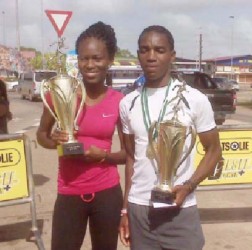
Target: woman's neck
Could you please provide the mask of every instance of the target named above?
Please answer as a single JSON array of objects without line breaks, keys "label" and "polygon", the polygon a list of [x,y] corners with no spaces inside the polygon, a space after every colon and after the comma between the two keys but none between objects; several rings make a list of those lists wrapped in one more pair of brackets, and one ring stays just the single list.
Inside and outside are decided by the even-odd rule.
[{"label": "woman's neck", "polygon": [[106,93],[107,89],[107,87],[103,85],[85,85],[86,93],[86,101],[85,101],[87,105],[94,105],[100,102],[104,97]]}]

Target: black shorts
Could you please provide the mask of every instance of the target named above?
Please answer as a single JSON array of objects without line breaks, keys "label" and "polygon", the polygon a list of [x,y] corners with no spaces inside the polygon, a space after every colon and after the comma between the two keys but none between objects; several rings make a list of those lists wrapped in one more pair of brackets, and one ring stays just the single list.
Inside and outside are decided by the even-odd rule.
[{"label": "black shorts", "polygon": [[[117,250],[118,233],[118,229],[120,221],[120,211],[122,207],[122,191],[120,185],[95,193],[94,199],[89,202],[83,200],[81,196],[77,195],[64,195],[58,194],[54,209],[52,231],[52,250],[80,250],[86,231],[87,224],[89,221],[89,229],[91,237],[92,247],[93,250]],[[91,196],[88,195],[84,197],[87,201]]]}]

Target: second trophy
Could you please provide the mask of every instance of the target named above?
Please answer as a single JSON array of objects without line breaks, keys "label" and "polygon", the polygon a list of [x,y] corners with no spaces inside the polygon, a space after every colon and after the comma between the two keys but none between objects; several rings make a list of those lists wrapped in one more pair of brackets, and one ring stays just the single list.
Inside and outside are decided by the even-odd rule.
[{"label": "second trophy", "polygon": [[[150,128],[149,133],[149,137],[150,149],[153,156],[157,163],[158,171],[158,183],[152,191],[151,196],[152,202],[165,203],[169,204],[173,204],[175,198],[171,190],[173,187],[176,179],[176,175],[178,168],[184,161],[190,153],[194,146],[196,137],[195,133],[192,127],[188,127],[183,125],[182,123],[175,119],[159,122],[153,123]],[[191,134],[191,140],[190,145],[186,152],[183,153],[184,148],[186,139]],[[157,141],[153,141],[153,135],[155,129],[158,133]],[[187,133],[187,129],[189,130]]]}]

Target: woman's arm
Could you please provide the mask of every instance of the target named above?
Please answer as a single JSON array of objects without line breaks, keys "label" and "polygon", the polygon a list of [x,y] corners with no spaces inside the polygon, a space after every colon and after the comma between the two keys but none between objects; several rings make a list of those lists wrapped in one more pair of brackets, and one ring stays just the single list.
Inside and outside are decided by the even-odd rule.
[{"label": "woman's arm", "polygon": [[40,124],[37,131],[37,140],[39,144],[45,148],[50,149],[56,149],[57,143],[52,139],[51,134],[53,126],[55,122],[55,120],[49,111],[46,107],[44,107],[40,122]]},{"label": "woman's arm", "polygon": [[126,160],[126,155],[123,140],[122,128],[120,120],[117,125],[118,136],[119,138],[120,143],[120,147],[119,151],[115,152],[108,152],[95,146],[91,146],[89,149],[84,152],[85,156],[85,161],[88,162],[96,162],[114,164],[125,164]]}]

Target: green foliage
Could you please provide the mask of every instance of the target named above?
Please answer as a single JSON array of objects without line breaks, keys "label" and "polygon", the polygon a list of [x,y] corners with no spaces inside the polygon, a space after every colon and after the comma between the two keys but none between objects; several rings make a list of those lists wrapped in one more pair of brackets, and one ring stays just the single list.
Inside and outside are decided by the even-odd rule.
[{"label": "green foliage", "polygon": [[[55,53],[48,53],[44,54],[44,68],[42,60],[43,62],[42,54],[40,53],[36,53],[36,57],[35,58],[31,60],[31,64],[34,69],[42,69],[55,70],[59,70],[59,65],[57,55],[56,57]],[[65,67],[66,57],[67,56],[63,55],[61,57],[61,69],[64,73],[65,71]]]}]

